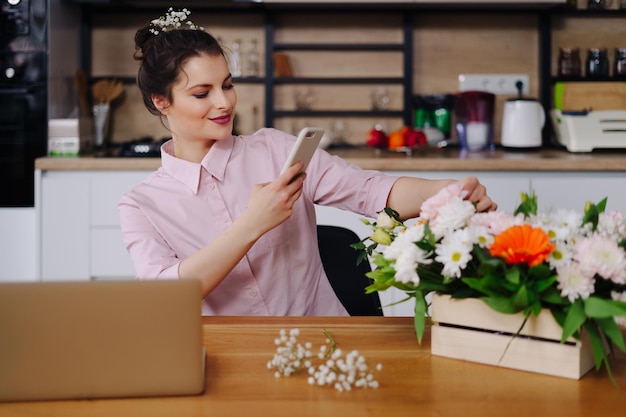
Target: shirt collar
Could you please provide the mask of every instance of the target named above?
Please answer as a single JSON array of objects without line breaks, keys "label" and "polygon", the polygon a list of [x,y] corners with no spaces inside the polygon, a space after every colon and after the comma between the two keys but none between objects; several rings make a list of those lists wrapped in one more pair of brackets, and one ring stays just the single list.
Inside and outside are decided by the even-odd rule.
[{"label": "shirt collar", "polygon": [[216,141],[200,163],[196,163],[180,159],[174,156],[174,149],[173,140],[169,140],[161,146],[161,156],[162,168],[170,175],[190,188],[194,194],[198,193],[200,183],[202,168],[219,181],[224,179],[226,167],[234,146],[234,137]]}]

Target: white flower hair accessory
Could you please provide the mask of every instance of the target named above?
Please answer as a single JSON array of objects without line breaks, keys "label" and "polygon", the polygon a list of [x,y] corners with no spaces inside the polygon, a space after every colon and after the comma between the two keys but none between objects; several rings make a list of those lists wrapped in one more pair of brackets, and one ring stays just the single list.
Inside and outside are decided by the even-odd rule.
[{"label": "white flower hair accessory", "polygon": [[204,30],[204,28],[194,24],[194,23],[187,19],[191,13],[188,9],[184,8],[181,10],[175,11],[171,6],[165,15],[151,21],[151,27],[149,30],[152,34],[157,35],[161,32],[165,32],[178,29]]}]

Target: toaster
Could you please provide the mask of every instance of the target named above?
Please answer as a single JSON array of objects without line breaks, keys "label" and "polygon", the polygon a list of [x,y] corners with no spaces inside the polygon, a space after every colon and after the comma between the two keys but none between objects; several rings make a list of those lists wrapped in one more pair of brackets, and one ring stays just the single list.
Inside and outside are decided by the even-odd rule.
[{"label": "toaster", "polygon": [[555,133],[556,140],[570,152],[590,152],[596,149],[626,149],[626,110],[579,111],[563,111],[556,109],[550,111]]}]

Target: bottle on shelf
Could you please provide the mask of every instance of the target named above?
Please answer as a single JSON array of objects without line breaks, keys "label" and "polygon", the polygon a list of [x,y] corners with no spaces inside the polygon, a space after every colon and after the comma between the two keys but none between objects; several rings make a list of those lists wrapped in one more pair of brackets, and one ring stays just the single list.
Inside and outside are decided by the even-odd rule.
[{"label": "bottle on shelf", "polygon": [[590,48],[588,51],[586,66],[586,76],[589,78],[600,78],[609,76],[609,63],[606,48]]},{"label": "bottle on shelf", "polygon": [[558,68],[558,75],[564,77],[577,77],[581,76],[581,62],[579,48],[567,47],[562,47],[559,49]]},{"label": "bottle on shelf", "polygon": [[241,63],[241,43],[240,39],[235,39],[231,45],[230,58],[230,67],[231,75],[235,78],[242,76]]},{"label": "bottle on shelf", "polygon": [[613,76],[622,78],[626,76],[626,47],[623,48],[619,47],[615,48],[615,52],[614,67]]},{"label": "bottle on shelf", "polygon": [[[606,0],[588,0],[587,3],[587,8],[589,9],[602,10],[607,8],[608,7],[607,2]],[[612,3],[612,0],[609,1]]]},{"label": "bottle on shelf", "polygon": [[257,45],[257,40],[253,38],[248,41],[246,56],[246,68],[245,75],[249,77],[258,77],[260,72],[259,55]]}]

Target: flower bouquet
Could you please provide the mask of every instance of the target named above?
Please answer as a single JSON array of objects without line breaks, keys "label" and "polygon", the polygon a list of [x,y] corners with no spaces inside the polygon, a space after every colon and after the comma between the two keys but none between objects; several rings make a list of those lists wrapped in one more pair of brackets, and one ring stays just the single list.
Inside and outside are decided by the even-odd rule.
[{"label": "flower bouquet", "polygon": [[415,299],[415,329],[420,344],[425,329],[428,307],[426,296],[431,293],[448,295],[453,299],[480,299],[493,311],[508,314],[523,314],[523,323],[511,337],[518,336],[528,320],[548,309],[562,330],[561,343],[571,338],[579,339],[584,331],[591,342],[596,370],[604,365],[610,374],[608,358],[613,345],[625,352],[626,348],[619,325],[626,325],[626,219],[618,212],[605,212],[606,198],[597,204],[587,203],[583,213],[561,209],[538,213],[536,195],[522,193],[522,201],[513,214],[501,211],[477,213],[473,204],[464,199],[466,193],[459,184],[452,184],[422,204],[421,215],[412,225],[406,225],[399,220],[398,214],[389,208],[382,210],[375,222],[362,220],[373,229],[372,235],[352,247],[362,250],[360,259],[370,258],[375,268],[367,275],[373,280],[366,292],[383,291],[393,286],[406,293],[407,297],[399,302]]}]

